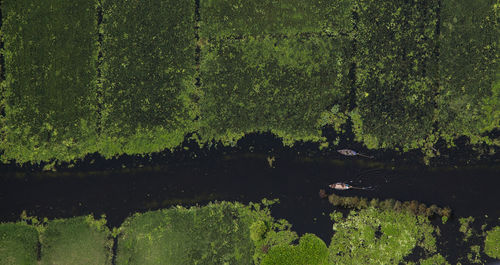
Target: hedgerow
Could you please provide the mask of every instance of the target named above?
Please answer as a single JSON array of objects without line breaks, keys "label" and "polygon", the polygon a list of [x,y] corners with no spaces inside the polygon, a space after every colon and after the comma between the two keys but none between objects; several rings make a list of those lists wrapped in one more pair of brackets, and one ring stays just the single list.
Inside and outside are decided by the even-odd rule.
[{"label": "hedgerow", "polygon": [[394,148],[401,147],[405,150],[412,148],[418,148],[437,140],[432,134],[435,115],[433,96],[436,90],[437,70],[437,59],[435,55],[437,40],[436,33],[438,1],[427,0],[421,1],[379,1],[359,0],[355,9],[358,16],[357,28],[355,32],[356,46],[356,107],[351,115],[354,130],[357,139],[362,141],[370,148]]},{"label": "hedgerow", "polygon": [[14,160],[19,163],[47,161],[53,159],[68,161],[79,158],[96,151],[97,100],[96,95],[96,69],[98,48],[97,39],[97,32],[96,0],[72,1],[61,1],[55,0],[41,1],[19,0],[4,0],[2,4],[2,39],[4,43],[3,53],[5,60],[5,79],[2,83],[2,91],[5,110],[5,119],[0,123],[3,127],[1,131],[0,148],[4,153],[1,161]]},{"label": "hedgerow", "polygon": [[250,37],[239,40],[214,41],[203,47],[200,71],[203,94],[200,100],[200,126],[199,133],[202,141],[221,140],[225,143],[233,142],[250,132],[271,131],[284,139],[285,144],[300,140],[310,140],[319,141],[323,140],[320,127],[331,123],[338,128],[345,121],[346,97],[348,86],[347,77],[350,63],[347,57],[349,50],[348,41],[326,37],[292,38],[284,38],[278,39],[270,37],[256,38]]},{"label": "hedgerow", "polygon": [[[440,66],[439,70],[440,76],[440,89],[437,97],[439,130],[441,136],[453,145],[453,139],[463,135],[468,136],[472,143],[485,142],[489,144],[494,143],[492,139],[484,136],[485,132],[492,130],[500,125],[500,48],[499,44],[500,32],[500,8],[498,1],[488,0],[469,1],[465,0],[442,0],[440,32]],[[498,139],[496,144],[500,145]]]},{"label": "hedgerow", "polygon": [[37,260],[38,231],[33,227],[23,223],[0,223],[0,264],[9,265],[15,265],[36,264]]},{"label": "hedgerow", "polygon": [[301,33],[318,33],[332,30],[336,31],[345,26],[349,26],[351,14],[351,1],[344,0],[338,1],[312,1],[290,0],[286,1],[270,0],[253,0],[249,1],[237,0],[200,0],[200,36],[203,38],[222,38],[232,36],[253,36],[271,34],[278,34],[293,35]]},{"label": "hedgerow", "polygon": [[99,152],[106,157],[122,154],[133,154],[154,152],[177,146],[183,141],[186,133],[194,130],[193,121],[198,112],[197,107],[192,100],[195,89],[194,83],[195,63],[194,1],[187,0],[135,1],[125,1],[103,0],[103,22],[101,30],[103,37],[102,49],[103,57],[101,70],[102,74],[103,105],[101,127],[102,133],[99,145]]},{"label": "hedgerow", "polygon": [[88,265],[111,265],[113,239],[104,219],[96,220],[91,216],[84,216],[65,219],[58,219],[49,221],[43,229],[40,237],[41,247],[41,265],[57,264]]}]

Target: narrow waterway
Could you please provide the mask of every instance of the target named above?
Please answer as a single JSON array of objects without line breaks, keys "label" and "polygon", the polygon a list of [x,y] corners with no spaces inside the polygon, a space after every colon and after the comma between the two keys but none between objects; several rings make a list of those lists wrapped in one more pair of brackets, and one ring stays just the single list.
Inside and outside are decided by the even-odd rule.
[{"label": "narrow waterway", "polygon": [[[69,170],[54,173],[25,170],[21,172],[3,170],[3,176],[0,180],[0,222],[16,221],[23,210],[34,216],[53,218],[64,218],[92,213],[97,216],[106,214],[109,226],[118,227],[125,218],[136,212],[165,208],[175,205],[203,205],[209,201],[220,200],[247,202],[278,198],[281,204],[272,207],[273,217],[287,219],[299,234],[308,233],[317,234],[328,244],[333,233],[329,215],[335,208],[318,196],[319,189],[328,189],[328,184],[340,181],[350,181],[353,186],[374,186],[373,190],[350,190],[336,193],[342,195],[384,199],[391,198],[402,201],[417,200],[424,203],[450,207],[455,217],[473,216],[479,219],[499,223],[500,213],[500,167],[496,165],[465,167],[442,167],[434,168],[416,164],[400,163],[383,163],[376,159],[368,159],[357,157],[346,157],[333,153],[328,157],[314,157],[288,152],[265,152],[252,150],[229,153],[219,152],[202,157],[170,157],[172,162],[141,166],[131,160],[128,165],[137,164],[132,168],[121,168],[116,160],[95,162],[94,169],[102,166],[98,163],[106,163],[115,165],[104,170],[92,171]],[[449,238],[449,250],[454,247],[456,239]],[[452,227],[456,228],[456,218],[452,218]],[[276,158],[271,166],[269,159]]]}]

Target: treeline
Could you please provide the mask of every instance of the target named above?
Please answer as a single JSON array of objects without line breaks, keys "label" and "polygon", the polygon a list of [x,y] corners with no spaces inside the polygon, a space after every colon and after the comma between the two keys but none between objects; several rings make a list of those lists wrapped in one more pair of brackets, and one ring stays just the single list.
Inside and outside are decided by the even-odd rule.
[{"label": "treeline", "polygon": [[2,6],[2,36],[5,65],[0,98],[0,146],[3,161],[13,160],[17,162],[70,161],[98,152],[107,158],[122,154],[144,154],[178,147],[191,132],[201,145],[214,141],[233,144],[247,133],[270,131],[283,138],[285,145],[304,140],[326,142],[321,129],[330,126],[340,133],[350,118],[357,139],[370,148],[384,148],[404,150],[421,149],[429,156],[434,155],[434,143],[443,138],[450,147],[457,137],[468,136],[472,144],[483,143],[500,146],[500,140],[489,138],[488,133],[500,127],[500,66],[499,62],[500,6],[495,0],[385,1],[381,3],[365,0],[319,1],[243,1],[201,0],[198,8],[192,0],[131,1],[87,0],[76,3],[60,3],[55,0],[36,2],[25,0],[5,0]]},{"label": "treeline", "polygon": [[[21,264],[81,264],[110,265],[113,259],[116,265],[181,264],[246,264],[264,265],[279,264],[298,265],[313,264],[317,265],[336,264],[412,264],[449,264],[438,245],[439,229],[431,224],[427,218],[404,211],[382,210],[370,207],[357,211],[353,211],[346,216],[339,212],[333,212],[330,216],[334,233],[328,244],[314,234],[305,234],[299,237],[286,220],[277,220],[272,217],[269,208],[275,201],[264,200],[260,203],[241,204],[228,202],[210,203],[206,206],[186,208],[178,206],[173,208],[134,214],[126,219],[119,228],[108,229],[104,215],[98,220],[91,215],[64,219],[42,220],[22,214],[21,221],[14,223],[0,223],[0,263],[12,265]],[[483,253],[493,258],[499,258],[498,240],[500,235],[498,227],[494,227],[481,237]],[[486,257],[478,252],[475,260],[485,261]],[[418,255],[408,260],[410,253],[419,253]],[[465,252],[458,259],[465,258]],[[461,236],[457,230],[456,237]]]}]

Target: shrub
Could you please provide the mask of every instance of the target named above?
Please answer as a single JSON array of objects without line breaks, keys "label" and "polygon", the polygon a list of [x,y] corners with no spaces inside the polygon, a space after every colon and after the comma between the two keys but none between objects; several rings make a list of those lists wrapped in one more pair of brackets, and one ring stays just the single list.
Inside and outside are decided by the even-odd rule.
[{"label": "shrub", "polygon": [[493,140],[483,134],[498,127],[500,120],[500,48],[499,44],[500,28],[498,16],[498,10],[494,10],[495,1],[487,0],[470,1],[466,0],[442,0],[440,31],[440,54],[439,58],[440,88],[437,98],[439,130],[440,134],[449,144],[453,144],[453,140],[463,135],[468,136],[472,144],[483,142],[491,144]]},{"label": "shrub", "polygon": [[427,237],[431,236],[433,229],[428,220],[424,218],[419,218],[407,212],[396,212],[392,210],[377,210],[374,208],[368,208],[357,212],[352,211],[350,215],[342,220],[338,220],[333,226],[335,232],[332,238],[329,248],[329,264],[397,264],[401,262],[404,257],[411,253],[417,245],[425,245],[425,249],[433,249],[432,241],[435,249],[435,241],[429,240]]},{"label": "shrub", "polygon": [[103,34],[102,84],[103,94],[103,105],[101,127],[102,133],[99,150],[106,158],[121,154],[141,154],[161,151],[167,148],[173,148],[182,143],[187,132],[195,131],[193,119],[198,115],[197,107],[191,99],[197,93],[194,85],[195,61],[194,1],[183,0],[139,1],[125,1],[103,0],[103,22],[101,30]]},{"label": "shrub", "polygon": [[21,223],[0,223],[0,264],[7,265],[25,265],[36,264],[37,260],[38,244],[38,232],[34,227]]},{"label": "shrub", "polygon": [[279,264],[296,265],[324,265],[328,264],[328,250],[326,244],[319,238],[312,234],[306,234],[301,237],[298,245],[296,246],[284,244],[281,244],[271,248],[269,252],[262,261],[261,265],[275,265]]},{"label": "shrub", "polygon": [[112,249],[113,242],[110,231],[105,225],[106,221],[104,219],[96,220],[91,216],[84,216],[67,219],[58,219],[49,221],[45,230],[41,235],[41,265],[58,264],[69,264],[76,265],[80,264],[91,265],[111,265]]},{"label": "shrub", "polygon": [[401,147],[405,150],[423,147],[428,141],[432,142],[438,140],[430,136],[433,130],[434,114],[433,98],[436,88],[437,59],[434,53],[436,49],[437,37],[435,33],[437,18],[438,1],[429,0],[417,1],[381,1],[359,0],[356,10],[360,20],[356,23],[356,108],[350,113],[356,138],[364,142],[368,148],[396,148]]},{"label": "shrub", "polygon": [[[267,222],[272,222],[268,210],[252,206],[244,206],[238,203],[221,202],[201,207],[192,207],[188,209],[181,207],[135,215],[127,219],[119,229],[116,264],[126,264],[130,265],[137,264],[145,265],[150,264],[253,264],[253,256],[256,246],[252,240],[250,227],[265,227]],[[261,251],[263,245],[259,246],[259,251]]]},{"label": "shrub", "polygon": [[3,54],[5,61],[5,79],[2,84],[2,93],[4,97],[5,116],[0,133],[0,150],[4,150],[3,161],[14,160],[19,163],[48,161],[54,159],[61,161],[71,161],[96,151],[97,127],[97,89],[96,85],[97,73],[96,67],[98,51],[97,36],[97,0],[67,1],[52,0],[42,1],[20,0],[7,0],[2,2],[2,38],[4,43]]},{"label": "shrub", "polygon": [[[322,112],[331,112],[332,106],[341,104],[347,92],[347,76],[349,64],[344,49],[346,45],[337,39],[326,37],[294,38],[277,39],[268,37],[262,38],[250,37],[240,40],[215,41],[202,49],[201,78],[204,94],[200,101],[201,114],[200,121],[200,134],[202,141],[220,140],[227,144],[234,142],[247,133],[255,132],[270,131],[278,135],[287,144],[300,140],[323,140],[321,126],[325,125],[321,119]],[[346,122],[342,109],[335,114],[340,118],[334,121],[341,123]]]},{"label": "shrub", "polygon": [[290,0],[286,1],[268,0],[263,1],[259,0],[244,1],[240,0],[233,1],[221,0],[200,0],[200,13],[201,19],[200,32],[200,36],[204,38],[212,38],[216,37],[221,38],[232,36],[253,36],[267,34],[279,34],[292,35],[300,33],[307,33],[327,31],[329,32],[333,31],[346,33],[350,31],[352,27],[351,14],[351,1],[310,1]]},{"label": "shrub", "polygon": [[500,226],[497,226],[487,232],[487,235],[485,239],[484,246],[484,252],[489,256],[493,258],[500,259]]}]

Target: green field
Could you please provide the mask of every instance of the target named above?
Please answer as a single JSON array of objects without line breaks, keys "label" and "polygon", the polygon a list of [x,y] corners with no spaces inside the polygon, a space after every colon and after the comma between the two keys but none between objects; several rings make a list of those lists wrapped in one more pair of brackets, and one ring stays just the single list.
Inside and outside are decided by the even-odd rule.
[{"label": "green field", "polygon": [[37,259],[38,236],[38,232],[34,227],[21,223],[0,223],[0,264],[7,265],[35,264]]},{"label": "green field", "polygon": [[[278,39],[269,37],[261,38],[248,37],[242,40],[225,40],[207,44],[202,51],[201,74],[202,89],[204,93],[200,101],[201,116],[199,133],[203,141],[218,140],[225,142],[234,142],[247,133],[271,131],[284,139],[285,143],[299,140],[322,140],[321,126],[335,122],[334,126],[340,126],[344,121],[342,114],[346,104],[341,100],[345,99],[349,63],[346,53],[347,48],[344,42],[329,37],[293,38]],[[328,119],[332,114],[334,118]]]},{"label": "green field", "polygon": [[102,50],[103,57],[101,66],[102,78],[102,105],[100,125],[101,129],[99,151],[105,158],[121,154],[141,154],[160,151],[177,146],[184,141],[185,134],[194,130],[193,121],[198,112],[191,99],[194,92],[195,54],[194,1],[163,0],[158,2],[121,1],[105,0],[103,4],[103,20],[101,31],[103,35]]},{"label": "green field", "polygon": [[70,161],[96,151],[97,133],[97,97],[96,90],[98,45],[96,7],[97,0],[67,1],[50,0],[46,1],[8,0],[2,2],[2,39],[4,43],[3,54],[5,61],[5,79],[2,83],[2,95],[4,99],[5,116],[1,123],[0,148],[4,153],[2,161],[14,160],[18,163],[48,161],[55,159],[62,161]]}]

